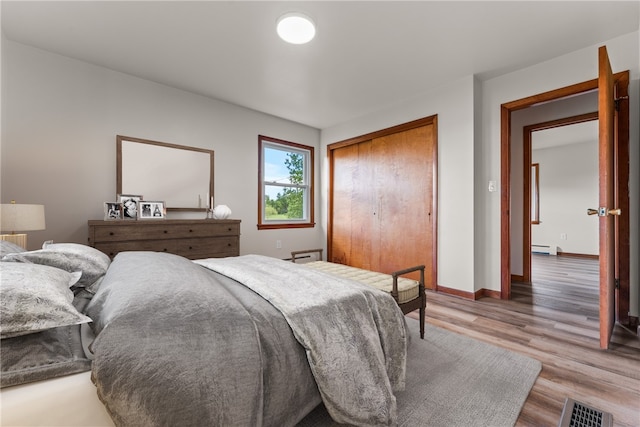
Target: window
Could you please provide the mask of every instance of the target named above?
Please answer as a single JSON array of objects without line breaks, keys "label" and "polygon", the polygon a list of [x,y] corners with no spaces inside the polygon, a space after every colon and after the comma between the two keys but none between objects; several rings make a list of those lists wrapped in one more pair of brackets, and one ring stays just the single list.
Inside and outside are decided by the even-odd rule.
[{"label": "window", "polygon": [[295,228],[314,227],[313,197],[314,151],[312,147],[259,135],[259,188],[258,229]]}]

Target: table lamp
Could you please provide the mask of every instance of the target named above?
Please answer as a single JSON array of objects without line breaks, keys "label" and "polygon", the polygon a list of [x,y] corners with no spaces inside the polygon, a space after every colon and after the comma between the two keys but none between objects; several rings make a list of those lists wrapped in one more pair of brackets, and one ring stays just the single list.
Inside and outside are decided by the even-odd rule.
[{"label": "table lamp", "polygon": [[45,226],[44,205],[26,204],[17,204],[12,200],[10,204],[0,204],[0,230],[3,232],[10,232],[10,234],[4,234],[0,235],[0,240],[5,240],[27,249],[27,234],[17,234],[16,231],[27,231],[44,230]]}]

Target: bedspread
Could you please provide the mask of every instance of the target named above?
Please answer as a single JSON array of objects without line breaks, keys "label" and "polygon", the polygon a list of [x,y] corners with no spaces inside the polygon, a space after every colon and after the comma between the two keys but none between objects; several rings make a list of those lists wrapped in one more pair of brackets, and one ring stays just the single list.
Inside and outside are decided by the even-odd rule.
[{"label": "bedspread", "polygon": [[320,403],[321,399],[302,347],[294,338],[288,325],[280,312],[252,291],[232,280],[176,255],[151,252],[122,252],[115,257],[87,311],[94,323],[96,338],[91,347],[93,352],[92,379],[96,385],[99,396],[117,426],[293,426]]},{"label": "bedspread", "polygon": [[395,391],[404,389],[407,342],[403,316],[395,301],[389,294],[351,280],[338,277],[272,258],[254,255],[230,258],[199,260],[195,262],[240,282],[260,295],[280,310],[288,322],[295,336],[305,349],[310,366],[329,414],[337,422],[358,425],[395,425],[397,421]]}]

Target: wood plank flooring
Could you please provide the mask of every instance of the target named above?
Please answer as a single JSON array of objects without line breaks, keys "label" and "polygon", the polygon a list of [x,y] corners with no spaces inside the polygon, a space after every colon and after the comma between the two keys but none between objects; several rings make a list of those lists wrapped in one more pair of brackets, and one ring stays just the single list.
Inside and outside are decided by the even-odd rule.
[{"label": "wood plank flooring", "polygon": [[[614,426],[640,427],[640,340],[635,332],[616,324],[610,350],[599,350],[598,295],[598,260],[558,256],[534,255],[532,259],[533,284],[512,283],[512,300],[508,301],[486,298],[474,301],[428,291],[426,315],[428,323],[534,358],[542,362],[543,368],[523,408],[516,426],[557,426],[567,397],[600,410],[613,414]],[[418,318],[417,311],[409,316]]]}]

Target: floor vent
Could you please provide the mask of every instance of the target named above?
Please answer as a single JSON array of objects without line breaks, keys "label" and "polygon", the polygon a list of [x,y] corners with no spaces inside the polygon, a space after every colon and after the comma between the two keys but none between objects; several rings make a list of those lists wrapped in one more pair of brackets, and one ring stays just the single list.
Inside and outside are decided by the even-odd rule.
[{"label": "floor vent", "polygon": [[558,427],[611,427],[613,424],[613,418],[612,414],[593,408],[569,398],[566,398],[562,414]]}]

